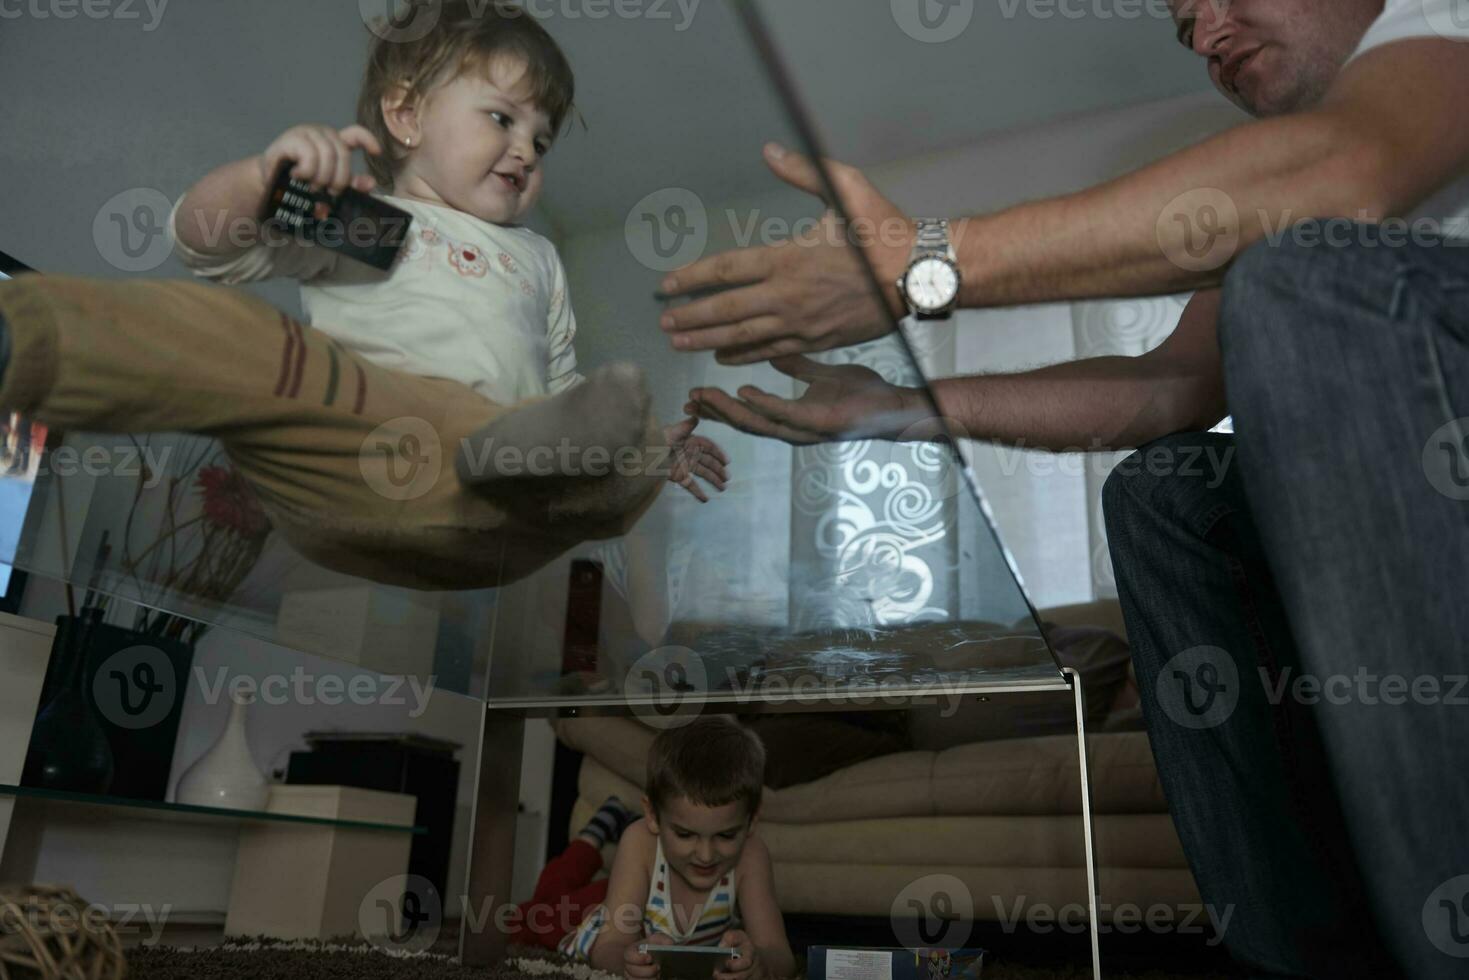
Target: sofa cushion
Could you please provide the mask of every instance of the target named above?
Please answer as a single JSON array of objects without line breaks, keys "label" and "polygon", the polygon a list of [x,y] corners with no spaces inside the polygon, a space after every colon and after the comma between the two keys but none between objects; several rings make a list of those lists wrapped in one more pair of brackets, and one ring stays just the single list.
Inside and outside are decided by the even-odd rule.
[{"label": "sofa cushion", "polygon": [[[859,762],[813,781],[764,792],[765,818],[783,824],[905,816],[1075,814],[1081,806],[1076,740],[1074,736],[1050,736],[969,744],[939,752],[915,751],[890,754]],[[1166,810],[1145,732],[1103,733],[1089,738],[1093,810],[1099,813],[1160,813]],[[635,786],[645,786],[646,755],[655,733],[634,718],[607,716],[555,720],[554,726],[565,745],[590,755]]]}]

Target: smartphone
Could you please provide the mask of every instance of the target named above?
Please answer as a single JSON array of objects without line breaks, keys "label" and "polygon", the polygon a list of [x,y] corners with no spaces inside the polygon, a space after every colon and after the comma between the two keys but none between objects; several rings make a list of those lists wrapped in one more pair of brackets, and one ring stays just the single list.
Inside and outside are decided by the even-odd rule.
[{"label": "smartphone", "polygon": [[640,943],[637,951],[652,954],[659,967],[661,980],[709,980],[727,958],[739,959],[738,949],[731,947],[721,947],[678,945],[660,945]]}]

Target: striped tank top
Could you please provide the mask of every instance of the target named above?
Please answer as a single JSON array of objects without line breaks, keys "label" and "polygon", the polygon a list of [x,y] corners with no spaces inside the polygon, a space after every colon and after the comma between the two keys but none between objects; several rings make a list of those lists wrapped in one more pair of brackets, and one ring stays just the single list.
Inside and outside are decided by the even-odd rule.
[{"label": "striped tank top", "polygon": [[[742,927],[736,904],[737,882],[734,868],[724,874],[711,890],[700,910],[699,918],[687,930],[679,931],[673,911],[668,870],[660,838],[658,842],[648,896],[643,915],[643,932],[649,936],[658,933],[668,936],[677,945],[717,945],[725,931]],[[598,904],[576,928],[558,943],[558,950],[582,961],[588,960],[597,936],[608,919],[606,905]]]}]

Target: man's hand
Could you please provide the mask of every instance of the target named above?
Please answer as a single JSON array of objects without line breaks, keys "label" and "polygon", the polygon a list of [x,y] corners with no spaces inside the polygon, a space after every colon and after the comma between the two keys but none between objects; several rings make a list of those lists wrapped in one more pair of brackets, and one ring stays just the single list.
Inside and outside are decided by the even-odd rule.
[{"label": "man's hand", "polygon": [[767,975],[759,959],[758,949],[754,946],[746,932],[742,930],[728,930],[721,938],[719,945],[725,947],[735,947],[738,951],[738,958],[722,959],[713,974],[713,980],[763,980]]},{"label": "man's hand", "polygon": [[644,939],[635,940],[624,947],[623,962],[623,972],[627,980],[659,980],[659,967],[651,953],[640,952],[637,947],[644,942],[650,945],[674,945],[672,939],[664,934],[656,933]]},{"label": "man's hand", "polygon": [[728,481],[726,468],[730,460],[719,445],[704,437],[691,435],[699,420],[695,417],[689,417],[678,423],[665,427],[664,434],[672,453],[669,481],[681,486],[702,503],[707,503],[709,498],[694,477],[700,477],[723,493]]},{"label": "man's hand", "polygon": [[932,429],[918,424],[934,416],[928,399],[922,390],[892,386],[873,370],[856,364],[826,365],[798,355],[773,358],[772,367],[809,385],[798,399],[781,398],[750,385],[740,387],[737,399],[718,388],[693,388],[686,411],[701,418],[712,419],[753,434],[777,438],[795,445],[873,438],[897,439],[916,426],[932,436]]},{"label": "man's hand", "polygon": [[[718,287],[735,287],[666,312],[660,324],[678,350],[716,350],[718,362],[729,364],[757,363],[781,355],[848,346],[887,334],[906,311],[894,283],[906,267],[915,237],[914,223],[873,187],[858,169],[829,160],[825,165],[847,214],[853,219],[850,238],[830,206],[816,229],[774,245],[735,250],[704,258],[665,277],[661,292],[675,297]],[[825,189],[817,166],[806,157],[769,143],[765,149],[766,162],[781,180],[819,197]],[[884,302],[878,302],[852,242],[864,250],[879,276]]]}]

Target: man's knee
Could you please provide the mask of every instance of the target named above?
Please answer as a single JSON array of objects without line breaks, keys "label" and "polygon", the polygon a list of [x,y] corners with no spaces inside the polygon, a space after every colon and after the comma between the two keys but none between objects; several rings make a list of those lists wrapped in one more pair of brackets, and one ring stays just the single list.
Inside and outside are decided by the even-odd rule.
[{"label": "man's knee", "polygon": [[1231,483],[1234,449],[1232,437],[1216,433],[1184,432],[1166,436],[1145,444],[1119,462],[1109,474],[1102,487],[1103,513],[1110,546],[1114,552],[1131,548],[1136,541],[1157,535],[1161,525],[1187,523],[1233,491]]}]

